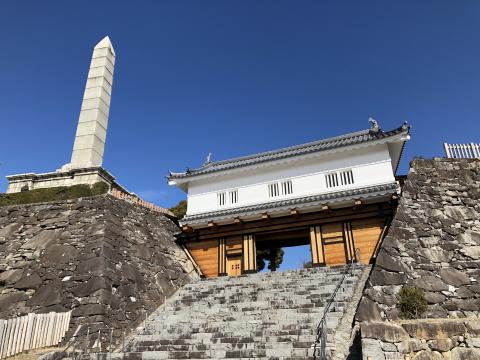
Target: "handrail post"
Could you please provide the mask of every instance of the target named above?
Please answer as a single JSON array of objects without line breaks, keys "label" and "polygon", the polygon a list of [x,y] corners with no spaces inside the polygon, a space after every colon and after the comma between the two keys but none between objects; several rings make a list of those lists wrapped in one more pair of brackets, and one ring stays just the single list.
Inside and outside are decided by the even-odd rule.
[{"label": "handrail post", "polygon": [[88,344],[89,336],[89,330],[90,330],[88,326],[87,330],[87,334],[85,340],[85,344],[84,353],[87,353]]},{"label": "handrail post", "polygon": [[479,145],[474,143],[472,143],[470,144],[472,152],[474,157],[479,158],[480,158],[479,147]]},{"label": "handrail post", "polygon": [[444,143],[444,147],[447,159],[448,158],[450,158],[451,157],[449,149],[449,145],[446,143]]},{"label": "handrail post", "polygon": [[337,284],[325,307],[322,318],[321,319],[317,326],[317,333],[316,338],[313,349],[313,359],[316,360],[317,358],[317,344],[320,344],[319,348],[320,356],[320,360],[326,360],[325,354],[326,348],[326,337],[327,329],[326,322],[329,311],[332,304],[335,300],[336,296],[348,273],[352,271],[353,263],[353,259],[349,262],[347,262],[347,266],[345,269],[341,278]]},{"label": "handrail post", "polygon": [[111,328],[110,331],[110,342],[109,347],[110,359],[112,359],[112,346],[113,332],[113,328]]}]

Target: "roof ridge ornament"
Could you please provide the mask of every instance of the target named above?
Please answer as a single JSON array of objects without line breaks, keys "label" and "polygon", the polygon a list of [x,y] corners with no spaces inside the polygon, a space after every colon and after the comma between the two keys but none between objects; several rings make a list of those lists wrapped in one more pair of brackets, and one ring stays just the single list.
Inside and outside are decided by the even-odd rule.
[{"label": "roof ridge ornament", "polygon": [[207,155],[205,162],[204,161],[203,166],[206,166],[212,163],[211,159],[212,155],[212,152],[209,152]]},{"label": "roof ridge ornament", "polygon": [[368,123],[369,121],[371,125],[371,127],[370,131],[375,132],[376,132],[380,131],[380,127],[377,120],[372,116],[371,115],[368,119]]}]

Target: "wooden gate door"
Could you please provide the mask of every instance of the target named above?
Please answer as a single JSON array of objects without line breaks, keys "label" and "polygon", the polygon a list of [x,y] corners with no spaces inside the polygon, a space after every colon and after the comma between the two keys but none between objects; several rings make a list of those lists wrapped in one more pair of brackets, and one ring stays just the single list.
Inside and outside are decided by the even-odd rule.
[{"label": "wooden gate door", "polygon": [[241,275],[241,268],[242,270],[241,261],[241,256],[236,256],[234,257],[228,257],[227,260],[227,274],[230,276],[237,276]]},{"label": "wooden gate door", "polygon": [[324,248],[325,262],[327,266],[332,266],[346,264],[347,262],[347,254],[346,247],[342,225],[342,223],[335,223],[331,224],[325,224],[321,226],[322,240]]}]

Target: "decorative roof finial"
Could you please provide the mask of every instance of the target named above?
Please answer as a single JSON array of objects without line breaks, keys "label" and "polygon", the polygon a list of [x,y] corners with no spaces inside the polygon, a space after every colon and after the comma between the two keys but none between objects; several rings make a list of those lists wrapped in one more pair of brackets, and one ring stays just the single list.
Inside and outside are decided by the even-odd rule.
[{"label": "decorative roof finial", "polygon": [[378,132],[380,129],[378,122],[371,116],[372,117],[369,117],[368,121],[369,121],[371,125],[371,129],[369,130],[376,132]]},{"label": "decorative roof finial", "polygon": [[204,166],[205,166],[211,163],[212,162],[211,160],[212,154],[213,153],[209,152],[206,158],[206,160],[203,165]]}]

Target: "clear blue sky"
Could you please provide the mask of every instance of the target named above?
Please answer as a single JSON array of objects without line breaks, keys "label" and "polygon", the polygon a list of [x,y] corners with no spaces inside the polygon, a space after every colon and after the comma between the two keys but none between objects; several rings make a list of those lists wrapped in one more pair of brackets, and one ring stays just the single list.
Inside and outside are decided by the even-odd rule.
[{"label": "clear blue sky", "polygon": [[384,129],[396,128],[406,119],[412,124],[412,139],[405,152],[400,172],[405,173],[413,156],[442,156],[442,142],[480,141],[480,1],[261,1],[0,1],[0,133],[0,191],[6,190],[6,174],[54,171],[69,160],[92,48],[104,35],[110,35],[117,57],[104,165],[127,188],[163,206],[171,206],[185,196],[181,191],[167,186],[165,176],[169,170],[182,170],[200,165],[210,150],[217,160],[315,140],[368,127],[367,118],[373,114]]}]

